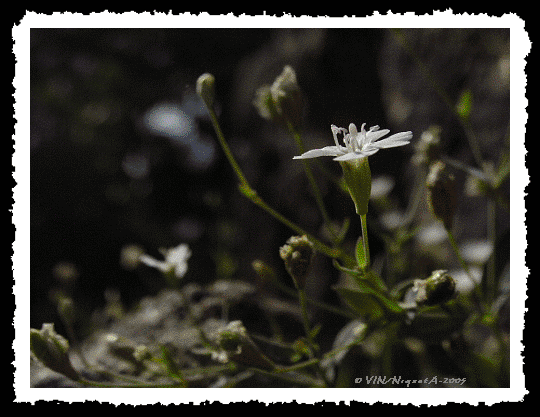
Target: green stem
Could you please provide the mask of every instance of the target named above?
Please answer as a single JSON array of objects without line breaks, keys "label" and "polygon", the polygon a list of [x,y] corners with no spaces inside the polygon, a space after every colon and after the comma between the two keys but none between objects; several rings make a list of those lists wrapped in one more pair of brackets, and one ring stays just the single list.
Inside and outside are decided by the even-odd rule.
[{"label": "green stem", "polygon": [[485,173],[485,166],[481,154],[480,148],[478,144],[478,140],[474,133],[469,121],[458,113],[454,104],[450,98],[440,86],[436,79],[431,73],[428,68],[415,52],[400,29],[393,29],[392,32],[400,43],[407,51],[415,61],[420,70],[436,92],[442,99],[448,108],[457,118],[463,129],[470,148],[476,163]]},{"label": "green stem", "polygon": [[[353,319],[358,316],[348,310],[344,310],[333,306],[329,304],[312,299],[306,296],[307,303],[319,308],[348,319]],[[280,290],[289,295],[292,296],[296,295],[296,291],[289,287],[276,280],[272,280],[271,283]]]},{"label": "green stem", "polygon": [[98,382],[87,380],[82,378],[76,381],[83,385],[91,387],[102,388],[176,388],[185,387],[185,383],[181,382],[168,384],[150,383],[143,382],[139,382],[132,384],[122,384],[112,383]]},{"label": "green stem", "polygon": [[481,298],[479,292],[479,287],[476,282],[467,264],[461,255],[459,248],[451,230],[446,229],[448,239],[457,258],[465,272],[471,283],[473,287],[472,293],[474,301],[480,312],[485,312],[481,302]]},{"label": "green stem", "polygon": [[486,298],[489,303],[493,302],[497,293],[497,289],[496,270],[496,202],[492,199],[488,197],[487,206],[487,239],[491,246],[491,255],[488,260],[487,269],[487,279]]},{"label": "green stem", "polygon": [[297,288],[298,295],[300,304],[305,335],[310,344],[310,351],[312,350],[313,342],[311,335],[310,324],[307,308],[307,301],[306,294],[304,289]]},{"label": "green stem", "polygon": [[304,363],[289,367],[285,368],[277,369],[273,371],[266,371],[261,369],[253,368],[249,368],[258,373],[292,384],[297,385],[304,385],[310,387],[318,387],[322,388],[325,387],[324,382],[319,381],[312,378],[306,375],[302,374],[292,375],[293,376],[286,375],[287,372],[294,371],[293,367],[296,367],[296,369],[300,369],[309,366],[311,366],[318,363],[318,358],[312,361],[308,361]]},{"label": "green stem", "polygon": [[[322,195],[313,175],[309,161],[305,159],[302,160],[304,169],[312,190],[314,196],[319,209],[323,218],[324,222],[328,227],[330,224],[330,218],[327,212],[324,204]],[[305,152],[305,150],[302,138],[299,132],[295,130],[291,123],[287,122],[288,127],[297,145],[297,147],[301,154]]]},{"label": "green stem", "polygon": [[339,248],[331,248],[303,229],[282,215],[271,207],[258,196],[255,190],[253,190],[248,183],[246,187],[240,186],[240,191],[250,200],[285,225],[300,235],[306,235],[314,245],[316,250],[332,258],[340,259],[349,264],[355,260]]},{"label": "green stem", "polygon": [[221,130],[216,113],[212,107],[207,106],[214,129],[218,138],[220,144],[229,162],[236,174],[239,180],[242,187],[249,187],[249,184],[242,171],[240,167],[236,161],[229,147]]},{"label": "green stem", "polygon": [[367,225],[367,219],[366,214],[362,214],[364,215],[360,215],[362,231],[362,240],[363,246],[366,265],[366,269],[369,268],[370,264],[370,255],[368,238]]},{"label": "green stem", "polygon": [[338,258],[350,264],[353,260],[350,256],[346,254],[339,248],[334,249],[326,245],[308,233],[300,227],[282,215],[263,201],[251,187],[237,162],[234,157],[221,130],[217,117],[213,108],[207,105],[207,107],[212,123],[220,144],[228,160],[240,182],[239,187],[241,192],[254,203],[266,211],[282,223],[301,235],[306,235],[315,246],[317,250],[332,258]]}]

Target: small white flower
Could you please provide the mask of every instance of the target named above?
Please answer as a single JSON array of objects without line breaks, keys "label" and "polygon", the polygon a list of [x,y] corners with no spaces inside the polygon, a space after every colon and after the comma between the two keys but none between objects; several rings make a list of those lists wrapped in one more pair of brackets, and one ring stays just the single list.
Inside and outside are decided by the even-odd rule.
[{"label": "small white flower", "polygon": [[[314,158],[322,156],[335,156],[334,161],[349,161],[363,158],[374,154],[381,149],[402,146],[408,144],[412,138],[412,132],[408,131],[395,134],[385,139],[378,140],[390,132],[388,129],[379,130],[379,126],[373,126],[366,132],[364,128],[365,124],[362,124],[360,132],[357,131],[356,125],[351,123],[348,131],[344,128],[340,128],[333,125],[331,127],[335,143],[335,146],[329,146],[318,149],[310,150],[299,156],[296,156],[292,159],[303,159]],[[343,133],[343,141],[345,146],[339,145],[338,136],[339,133]]]},{"label": "small white flower", "polygon": [[180,279],[185,275],[188,269],[187,261],[190,257],[192,253],[188,245],[186,244],[180,244],[178,247],[165,250],[161,250],[166,260],[162,261],[158,260],[146,254],[142,254],[139,259],[142,262],[148,266],[155,268],[165,273],[173,271],[176,277]]}]

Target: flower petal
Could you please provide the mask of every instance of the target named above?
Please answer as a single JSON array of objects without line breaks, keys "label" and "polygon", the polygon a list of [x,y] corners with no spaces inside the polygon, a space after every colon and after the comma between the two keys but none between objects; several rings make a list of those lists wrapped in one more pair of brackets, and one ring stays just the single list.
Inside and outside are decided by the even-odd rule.
[{"label": "flower petal", "polygon": [[293,157],[293,159],[303,159],[314,158],[324,156],[337,156],[342,155],[346,153],[346,149],[342,147],[334,146],[328,146],[323,148],[311,150],[304,153],[302,155]]},{"label": "flower petal", "polygon": [[372,142],[369,146],[375,147],[379,149],[386,148],[401,146],[408,144],[412,138],[412,132],[400,132],[402,133],[395,134],[389,137],[376,142]]},{"label": "flower petal", "polygon": [[382,129],[384,130],[380,130],[368,131],[366,134],[366,138],[367,138],[369,142],[373,142],[388,134],[391,131],[387,129]]},{"label": "flower petal", "polygon": [[339,156],[333,159],[335,161],[348,161],[357,159],[361,159],[368,156],[372,155],[378,151],[380,149],[376,148],[373,148],[375,149],[370,149],[364,150],[361,152],[351,152],[341,156]]}]

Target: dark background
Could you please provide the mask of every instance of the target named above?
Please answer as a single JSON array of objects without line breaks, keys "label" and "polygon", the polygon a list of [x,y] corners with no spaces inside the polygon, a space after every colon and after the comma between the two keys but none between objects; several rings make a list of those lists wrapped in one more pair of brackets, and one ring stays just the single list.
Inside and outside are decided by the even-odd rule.
[{"label": "dark background", "polygon": [[[412,129],[416,138],[433,123],[443,126],[443,146],[448,154],[467,163],[474,163],[460,126],[407,53],[388,30],[368,29],[31,29],[31,327],[40,328],[43,322],[59,322],[52,296],[59,288],[73,296],[84,318],[104,303],[106,289],[116,289],[127,306],[165,286],[158,272],[142,266],[129,271],[120,264],[121,249],[130,244],[140,245],[146,252],[159,257],[158,249],[188,242],[193,252],[185,280],[206,283],[229,277],[255,281],[250,262],[259,258],[271,264],[285,281],[286,277],[277,250],[292,233],[237,192],[234,174],[222,152],[194,87],[198,76],[207,71],[216,76],[216,98],[222,130],[253,188],[272,206],[310,232],[317,234],[322,223],[300,164],[291,158],[298,153],[290,135],[278,126],[260,118],[252,104],[256,88],[272,82],[286,64],[294,68],[306,102],[303,135],[307,149],[333,144],[330,124],[347,127],[349,123],[377,125],[395,132]],[[509,120],[508,86],[493,87],[492,72],[509,51],[509,30],[406,30],[406,37],[454,102],[465,88],[473,89],[475,100],[473,126],[477,129],[485,157],[497,160]],[[395,178],[394,196],[406,207],[410,184],[410,160],[415,148],[405,147],[382,152],[369,160],[374,177],[382,173]],[[190,133],[179,140],[151,130],[145,123],[152,108],[163,104],[182,109]],[[355,212],[351,201],[318,176],[331,217],[339,221]],[[462,213],[476,228],[460,223],[462,234],[479,235],[483,225],[470,215],[479,209],[472,203]],[[59,282],[54,268],[65,263],[75,266],[77,278],[70,284]],[[325,166],[339,175],[339,165],[324,159]],[[358,225],[353,217],[351,240],[358,236]],[[375,238],[371,246],[375,256],[382,246]]]}]

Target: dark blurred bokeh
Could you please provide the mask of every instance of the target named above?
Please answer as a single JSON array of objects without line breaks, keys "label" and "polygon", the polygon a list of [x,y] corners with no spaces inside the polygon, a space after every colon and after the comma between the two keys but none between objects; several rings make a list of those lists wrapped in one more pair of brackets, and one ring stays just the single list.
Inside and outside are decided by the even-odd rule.
[{"label": "dark blurred bokeh", "polygon": [[[292,138],[278,126],[260,118],[252,104],[256,88],[272,82],[286,64],[295,68],[306,104],[303,134],[306,147],[313,148],[333,144],[329,125],[378,124],[395,132],[412,129],[416,138],[433,123],[443,126],[445,151],[468,163],[474,162],[460,126],[395,37],[387,30],[324,29],[31,29],[31,327],[40,328],[42,322],[59,322],[52,297],[58,288],[71,294],[82,312],[89,314],[104,303],[106,290],[116,290],[127,306],[165,286],[157,271],[142,267],[128,269],[119,261],[126,245],[137,245],[156,257],[160,248],[188,242],[193,252],[185,280],[206,283],[229,276],[254,281],[251,261],[262,259],[282,272],[278,249],[292,233],[237,192],[235,176],[219,147],[204,108],[195,92],[195,79],[205,71],[216,76],[216,98],[221,125],[233,151],[253,187],[271,205],[312,233],[318,234],[322,222],[300,165],[291,159],[298,153]],[[479,130],[486,157],[497,158],[497,144],[503,140],[508,122],[508,87],[488,84],[495,68],[508,53],[509,30],[412,30],[405,33],[453,101],[467,88],[474,89],[478,113],[473,123]],[[413,148],[380,152],[371,162],[373,175],[384,174],[396,178],[395,194],[406,204],[410,178],[407,170]],[[330,185],[321,180],[331,217],[339,221],[353,212],[352,202]],[[339,174],[339,165],[328,161],[324,165]],[[375,239],[373,252],[381,248]]]}]

